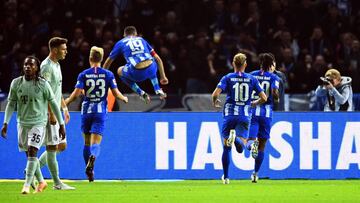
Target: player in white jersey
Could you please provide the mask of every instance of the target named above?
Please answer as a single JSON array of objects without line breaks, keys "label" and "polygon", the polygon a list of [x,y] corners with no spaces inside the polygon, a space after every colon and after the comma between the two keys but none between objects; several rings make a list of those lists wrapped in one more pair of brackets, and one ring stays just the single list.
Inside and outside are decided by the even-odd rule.
[{"label": "player in white jersey", "polygon": [[32,56],[25,57],[23,68],[24,75],[17,78],[12,81],[8,98],[1,134],[3,138],[7,138],[7,127],[13,112],[17,109],[17,116],[18,142],[19,150],[26,152],[27,157],[26,174],[25,182],[21,194],[30,194],[30,185],[36,172],[39,184],[34,192],[42,192],[47,187],[47,183],[45,182],[40,169],[40,164],[37,156],[37,152],[41,146],[45,136],[45,131],[47,122],[48,106],[49,105],[60,125],[58,134],[63,138],[65,138],[65,133],[64,122],[62,118],[60,110],[57,106],[53,93],[49,84],[44,79],[40,78],[40,61],[36,58]]},{"label": "player in white jersey", "polygon": [[[62,75],[60,66],[59,61],[65,59],[67,52],[67,39],[62,38],[58,37],[54,37],[49,40],[49,46],[50,52],[48,57],[42,62],[40,67],[41,71],[41,75],[48,81],[54,93],[55,97],[55,101],[59,109],[62,108],[65,118],[65,123],[68,123],[70,116],[66,105],[62,95]],[[49,111],[49,121],[47,126],[45,143],[46,147],[46,151],[41,155],[39,159],[41,167],[47,164],[51,175],[54,182],[54,189],[59,190],[71,190],[76,188],[71,187],[61,181],[59,177],[59,169],[57,160],[56,156],[57,152],[65,151],[66,145],[66,139],[60,139],[58,132],[59,125],[52,111]]]}]

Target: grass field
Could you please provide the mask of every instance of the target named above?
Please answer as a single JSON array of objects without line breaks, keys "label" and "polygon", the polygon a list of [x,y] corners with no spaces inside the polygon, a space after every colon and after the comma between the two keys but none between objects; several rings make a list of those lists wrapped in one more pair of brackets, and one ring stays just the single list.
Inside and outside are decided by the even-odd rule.
[{"label": "grass field", "polygon": [[48,202],[72,202],[76,203],[81,202],[98,202],[102,203],[111,202],[127,202],[125,203],[135,202],[196,202],[290,202],[360,202],[360,180],[261,180],[256,184],[252,183],[248,180],[231,180],[230,185],[224,185],[218,180],[198,180],[155,182],[151,181],[110,181],[89,183],[84,181],[69,182],[70,186],[75,186],[77,190],[71,191],[54,191],[50,182],[48,188],[42,193],[25,195],[19,194],[24,181],[0,181],[0,203],[27,202],[35,203]]}]

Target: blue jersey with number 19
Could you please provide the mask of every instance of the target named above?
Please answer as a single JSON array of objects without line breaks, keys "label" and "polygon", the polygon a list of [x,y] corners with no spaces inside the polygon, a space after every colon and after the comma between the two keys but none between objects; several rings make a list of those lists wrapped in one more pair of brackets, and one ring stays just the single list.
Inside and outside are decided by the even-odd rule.
[{"label": "blue jersey with number 19", "polygon": [[130,64],[135,67],[139,62],[146,60],[152,60],[151,52],[153,51],[153,48],[149,45],[147,41],[140,37],[129,36],[122,39],[116,43],[114,47],[109,56],[113,61],[119,54],[123,54],[124,57],[128,64]]},{"label": "blue jersey with number 19", "polygon": [[[273,104],[274,100],[272,94],[272,89],[279,89],[279,81],[280,79],[273,73],[271,73],[266,71],[259,70],[249,73],[251,74],[258,79],[259,82],[262,88],[263,88],[268,99],[267,100],[264,104],[260,105],[257,106],[253,111],[253,115],[256,116],[268,117],[272,118]],[[258,96],[254,95],[252,95],[252,99],[258,99]]]},{"label": "blue jersey with number 19", "polygon": [[227,94],[226,101],[224,106],[223,115],[228,116],[234,115],[243,116],[247,118],[251,118],[251,110],[250,106],[251,102],[251,94],[254,90],[258,94],[263,91],[257,79],[253,76],[247,73],[239,72],[231,73],[226,75],[222,78],[220,82],[217,86],[218,88],[222,89],[223,92]]},{"label": "blue jersey with number 19", "polygon": [[112,89],[117,88],[117,84],[113,74],[111,71],[104,69],[100,67],[99,68],[90,68],[85,70],[79,74],[75,88],[84,89],[85,97],[82,104],[82,111],[81,109],[82,114],[99,113],[107,113],[107,100],[108,88]]}]

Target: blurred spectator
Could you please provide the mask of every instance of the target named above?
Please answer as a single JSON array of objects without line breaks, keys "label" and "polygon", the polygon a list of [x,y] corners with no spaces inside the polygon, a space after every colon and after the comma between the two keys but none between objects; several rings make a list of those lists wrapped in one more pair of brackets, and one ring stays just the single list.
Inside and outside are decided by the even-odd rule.
[{"label": "blurred spectator", "polygon": [[[345,0],[269,0],[209,0],[189,1],[171,0],[167,1],[155,0],[129,0],[123,1],[101,0],[48,0],[44,1],[28,0],[24,1],[6,0],[0,6],[0,40],[1,90],[8,90],[8,81],[19,75],[18,68],[24,54],[33,54],[43,59],[47,41],[54,36],[69,38],[68,56],[64,63],[65,79],[64,90],[70,90],[77,74],[87,63],[87,52],[81,53],[89,46],[103,46],[107,58],[109,46],[122,37],[122,29],[128,25],[135,25],[165,60],[165,68],[176,81],[168,87],[171,93],[186,93],[186,83],[194,79],[203,85],[198,92],[209,93],[211,82],[229,68],[228,60],[238,52],[245,52],[248,58],[248,72],[257,68],[257,54],[261,52],[272,52],[279,60],[278,65],[284,67],[290,84],[288,92],[299,93],[310,91],[318,79],[310,79],[319,73],[319,69],[327,69],[328,64],[342,67],[341,72],[352,75],[354,84],[359,84],[358,52],[356,42],[360,36],[360,2]],[[204,42],[204,48],[200,48],[198,32],[210,38]],[[354,91],[359,91],[360,85],[354,85]],[[20,45],[17,51],[12,50]],[[306,82],[300,81],[304,77]],[[123,61],[118,61],[119,66]]]}]

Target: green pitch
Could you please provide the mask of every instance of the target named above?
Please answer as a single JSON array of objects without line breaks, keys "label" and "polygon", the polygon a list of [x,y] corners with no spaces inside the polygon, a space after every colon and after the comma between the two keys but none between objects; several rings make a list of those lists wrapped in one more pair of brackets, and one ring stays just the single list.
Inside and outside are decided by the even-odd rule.
[{"label": "green pitch", "polygon": [[231,180],[230,185],[224,185],[218,180],[192,180],[190,181],[156,182],[144,181],[122,181],[100,182],[89,183],[84,181],[67,182],[72,186],[76,186],[76,190],[72,191],[56,191],[52,190],[52,183],[49,183],[49,187],[42,193],[25,195],[20,194],[23,182],[21,181],[0,181],[0,203],[27,202],[35,203],[48,202],[71,202],[75,203],[82,202],[88,203],[93,202],[107,203],[108,202],[143,202],[147,203],[154,202],[167,202],[171,203],[176,202],[207,202],[205,203],[216,202],[222,203],[231,202],[324,202],[360,202],[360,180],[327,180],[323,181],[315,180],[261,180],[256,184],[250,182],[250,180]]}]

